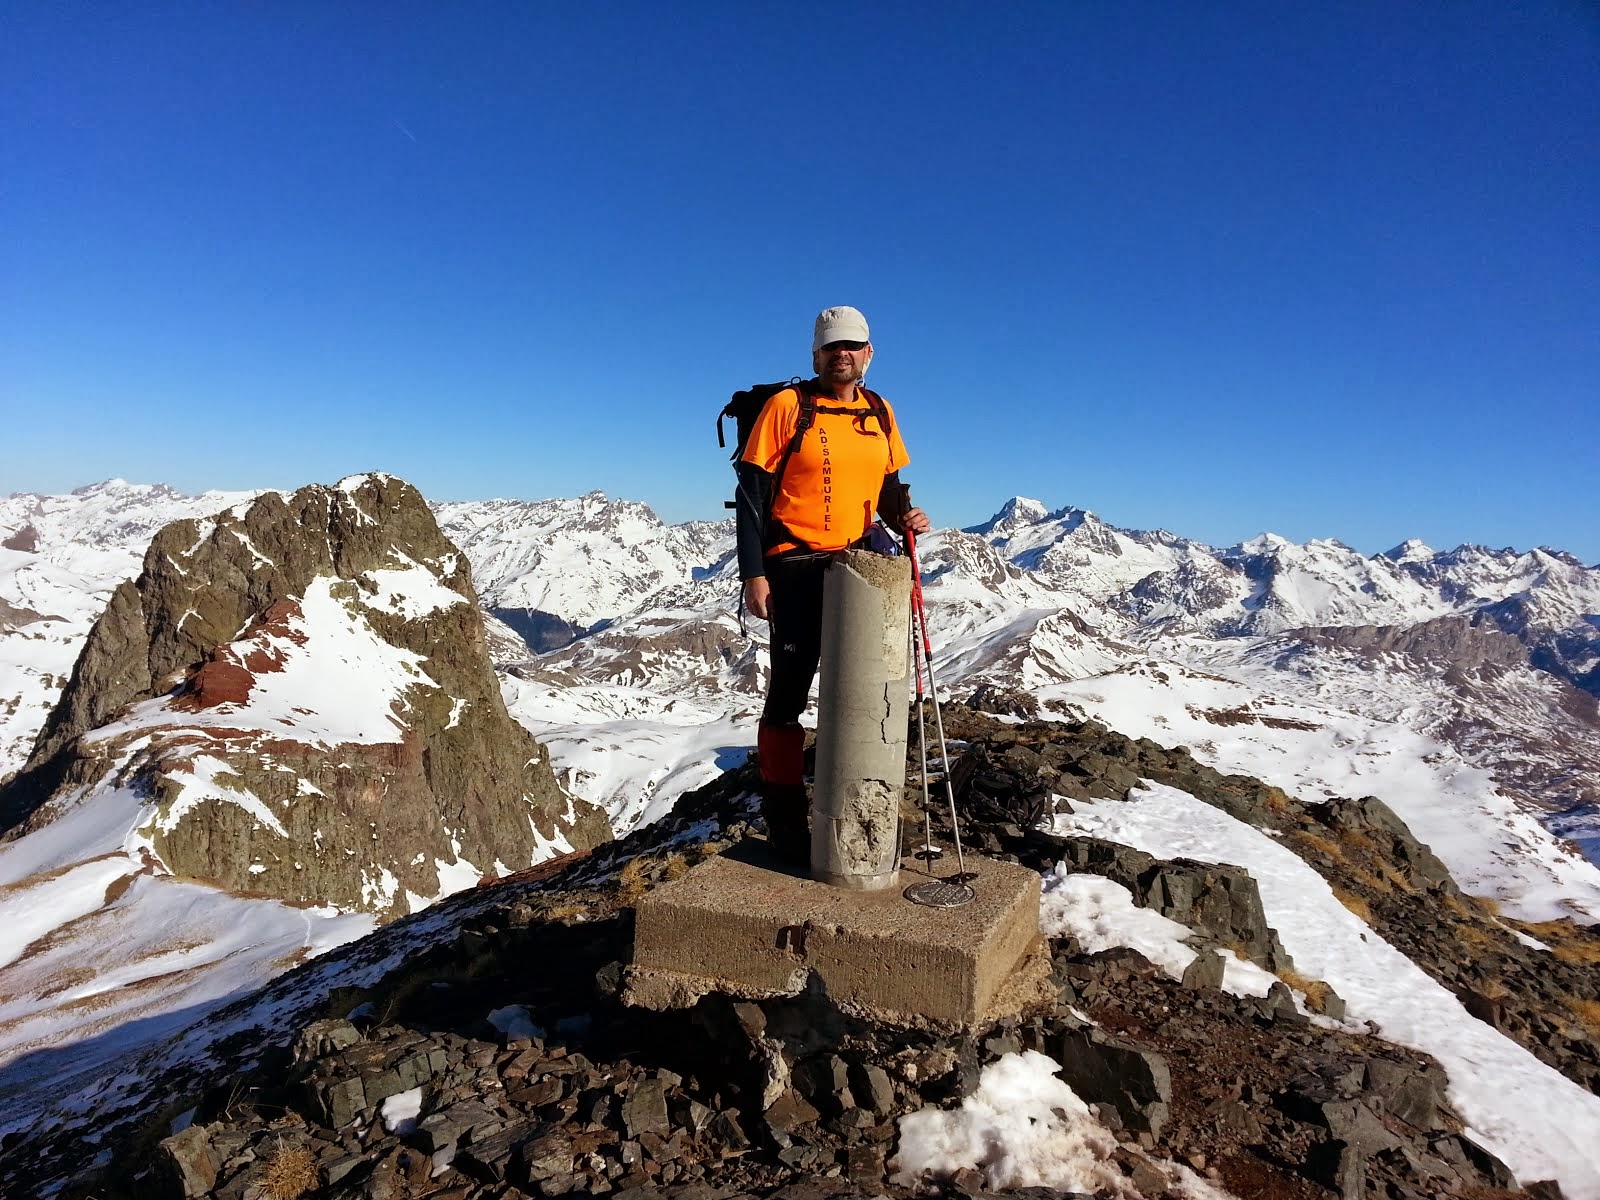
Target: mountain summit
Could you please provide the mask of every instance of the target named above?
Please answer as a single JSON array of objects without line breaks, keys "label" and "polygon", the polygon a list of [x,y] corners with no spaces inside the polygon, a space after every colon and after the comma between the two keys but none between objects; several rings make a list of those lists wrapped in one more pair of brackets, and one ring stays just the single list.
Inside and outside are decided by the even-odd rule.
[{"label": "mountain summit", "polygon": [[68,684],[20,774],[0,792],[0,824],[10,839],[64,820],[100,829],[101,851],[127,855],[130,867],[217,883],[231,890],[398,916],[487,873],[521,869],[556,850],[592,845],[610,835],[603,813],[561,792],[542,747],[507,714],[494,673],[467,559],[444,537],[419,492],[398,478],[370,473],[284,495],[269,492],[204,520],[174,521],[155,534],[137,580],[120,585],[90,633]]}]

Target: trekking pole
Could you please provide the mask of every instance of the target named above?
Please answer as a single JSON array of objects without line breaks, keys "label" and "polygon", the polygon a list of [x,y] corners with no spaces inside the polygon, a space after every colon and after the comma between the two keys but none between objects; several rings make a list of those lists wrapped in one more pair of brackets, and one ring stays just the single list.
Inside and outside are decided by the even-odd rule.
[{"label": "trekking pole", "polygon": [[924,814],[925,838],[924,844],[918,856],[928,864],[930,871],[935,857],[931,827],[931,802],[927,765],[927,744],[926,717],[922,675],[921,653],[914,618],[908,627],[912,661],[916,674],[916,690],[918,733],[918,747],[921,769],[922,810]]},{"label": "trekking pole", "polygon": [[922,588],[920,566],[916,552],[914,533],[908,528],[905,532],[907,548],[913,572],[912,608],[914,617],[920,629],[922,645],[922,661],[927,670],[928,688],[935,717],[935,729],[939,744],[945,787],[952,823],[952,829],[958,864],[957,882],[966,882],[969,877],[966,871],[951,777],[951,771],[932,661],[931,640],[929,636],[926,606]]}]

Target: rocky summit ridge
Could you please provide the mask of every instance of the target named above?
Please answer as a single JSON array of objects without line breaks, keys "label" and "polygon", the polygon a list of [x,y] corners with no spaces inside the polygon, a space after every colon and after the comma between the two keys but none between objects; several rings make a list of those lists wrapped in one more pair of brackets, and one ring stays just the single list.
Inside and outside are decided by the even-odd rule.
[{"label": "rocky summit ridge", "polygon": [[508,715],[499,692],[467,559],[443,535],[419,492],[399,479],[371,473],[287,494],[269,492],[203,519],[180,519],[154,534],[138,578],[119,585],[88,635],[72,674],[21,772],[0,791],[0,828],[13,840],[54,822],[96,823],[107,845],[153,870],[241,892],[393,916],[487,874],[522,869],[550,852],[591,845],[610,835],[603,814],[559,788],[542,747]]},{"label": "rocky summit ridge", "polygon": [[[1316,949],[1280,936],[1258,880],[1247,868],[1151,854],[1050,822],[1101,808],[1136,811],[1148,787],[1181,789],[1223,820],[1266,834],[1301,858],[1383,944],[1402,945],[1429,980],[1530,1053],[1592,1107],[1600,1077],[1600,1028],[1582,1000],[1596,989],[1596,933],[1574,926],[1523,929],[1466,900],[1443,865],[1382,805],[1370,799],[1311,805],[1247,777],[1222,775],[1177,752],[1088,723],[1002,722],[952,705],[948,729],[961,750],[952,781],[969,846],[1047,872],[1119,891],[1183,932],[1189,958],[1181,972],[1157,949],[1105,948],[1092,924],[1048,923],[1056,997],[1019,1018],[953,1035],[880,1026],[842,1013],[815,987],[756,1002],[708,996],[691,1009],[658,1013],[623,1007],[618,997],[639,896],[752,836],[751,767],[683,796],[664,820],[592,851],[459,895],[293,971],[222,1012],[192,1037],[146,1056],[84,1107],[62,1097],[31,1135],[7,1138],[0,1174],[5,1193],[103,1200],[401,1200],[516,1200],[521,1196],[721,1198],[1088,1196],[1135,1200],[1586,1197],[1600,1194],[1600,1176],[1570,1169],[1562,1183],[1529,1170],[1571,1161],[1576,1121],[1556,1118],[1505,1159],[1489,1148],[1530,1095],[1488,1108],[1467,1063],[1446,1065],[1359,1018],[1363,1002],[1310,973]],[[1238,987],[1240,964],[1260,973],[1263,987]],[[81,1137],[92,1126],[99,1156],[85,1163]]]}]

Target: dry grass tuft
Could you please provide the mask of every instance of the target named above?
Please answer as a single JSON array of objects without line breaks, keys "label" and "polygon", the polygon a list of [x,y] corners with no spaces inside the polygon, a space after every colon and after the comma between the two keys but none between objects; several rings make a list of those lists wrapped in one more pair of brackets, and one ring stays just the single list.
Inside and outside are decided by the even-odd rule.
[{"label": "dry grass tuft", "polygon": [[688,872],[690,866],[685,856],[680,853],[673,853],[665,860],[663,869],[662,878],[667,881],[678,879]]},{"label": "dry grass tuft", "polygon": [[1334,989],[1326,981],[1306,977],[1293,969],[1278,972],[1278,978],[1291,988],[1304,994],[1308,1008],[1317,1013],[1325,1013],[1329,997],[1335,995]]},{"label": "dry grass tuft", "polygon": [[1493,898],[1474,896],[1464,893],[1458,894],[1442,894],[1441,899],[1443,904],[1459,917],[1469,920],[1481,920],[1485,918],[1498,919],[1499,905]]},{"label": "dry grass tuft", "polygon": [[1385,865],[1379,864],[1378,875],[1359,868],[1351,868],[1351,878],[1376,892],[1387,892],[1414,893],[1417,889],[1402,874]]},{"label": "dry grass tuft", "polygon": [[1477,985],[1476,990],[1488,999],[1497,1001],[1509,998],[1512,994],[1511,990],[1504,980],[1497,976],[1491,976],[1484,979]]},{"label": "dry grass tuft", "polygon": [[1592,1039],[1600,1040],[1600,1000],[1567,995],[1562,997],[1562,1002],[1571,1012],[1578,1023]]},{"label": "dry grass tuft", "polygon": [[1300,843],[1302,849],[1308,847],[1336,862],[1342,862],[1345,858],[1344,849],[1336,842],[1326,837],[1304,830],[1296,830],[1290,836],[1295,842]]},{"label": "dry grass tuft", "polygon": [[1568,918],[1552,921],[1536,923],[1518,923],[1519,927],[1528,934],[1549,946],[1557,959],[1575,965],[1600,965],[1600,926],[1580,926]]},{"label": "dry grass tuft", "polygon": [[1454,934],[1463,942],[1486,951],[1503,950],[1503,932],[1498,935],[1492,928],[1484,923],[1469,920],[1453,927]]},{"label": "dry grass tuft", "polygon": [[1372,911],[1367,901],[1358,895],[1346,892],[1334,887],[1333,893],[1342,905],[1364,922],[1370,925],[1373,921]]},{"label": "dry grass tuft", "polygon": [[1370,856],[1381,854],[1372,838],[1362,830],[1354,828],[1345,828],[1340,831],[1341,840],[1348,846]]},{"label": "dry grass tuft", "polygon": [[1569,940],[1553,947],[1553,954],[1560,960],[1577,965],[1600,965],[1600,940],[1590,939],[1586,941]]},{"label": "dry grass tuft", "polygon": [[649,888],[648,869],[650,865],[649,860],[643,857],[632,858],[620,869],[617,879],[618,898],[620,903],[626,906],[635,906]]},{"label": "dry grass tuft", "polygon": [[55,973],[48,984],[39,994],[41,998],[48,998],[94,980],[98,973],[94,968],[78,966],[65,968]]},{"label": "dry grass tuft", "polygon": [[316,1157],[309,1148],[302,1146],[281,1147],[269,1162],[264,1181],[265,1196],[272,1200],[298,1200],[317,1189],[321,1181]]}]

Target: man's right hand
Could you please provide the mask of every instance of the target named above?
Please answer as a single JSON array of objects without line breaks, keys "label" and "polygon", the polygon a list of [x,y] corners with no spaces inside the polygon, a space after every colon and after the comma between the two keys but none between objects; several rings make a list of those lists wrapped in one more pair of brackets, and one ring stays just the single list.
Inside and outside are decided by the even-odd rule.
[{"label": "man's right hand", "polygon": [[743,591],[744,606],[752,616],[762,620],[769,620],[769,607],[770,587],[765,577],[756,577],[745,581]]}]

